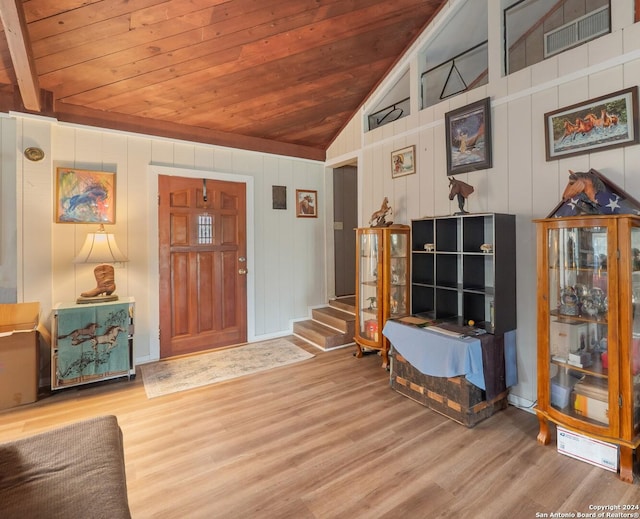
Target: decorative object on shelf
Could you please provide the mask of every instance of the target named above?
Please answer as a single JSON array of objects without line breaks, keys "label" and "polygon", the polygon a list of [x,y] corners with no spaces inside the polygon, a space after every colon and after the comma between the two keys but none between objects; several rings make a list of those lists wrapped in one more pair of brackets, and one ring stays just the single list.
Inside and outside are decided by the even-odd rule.
[{"label": "decorative object on shelf", "polygon": [[486,98],[458,109],[445,113],[445,125],[447,153],[447,174],[452,175],[470,171],[492,168],[491,118],[490,99]]},{"label": "decorative object on shelf", "polygon": [[272,207],[275,211],[276,209],[280,210],[287,210],[286,190],[286,186],[277,186],[273,185],[272,188]]},{"label": "decorative object on shelf", "polygon": [[[593,168],[586,172],[574,172],[569,169],[569,181],[563,192],[562,199],[549,214],[546,218],[557,217],[598,214],[608,215],[615,214],[636,214],[640,207],[640,202],[635,199],[599,172]],[[604,265],[606,269],[606,257]]]},{"label": "decorative object on shelf", "polygon": [[385,197],[381,205],[381,208],[373,213],[370,218],[369,223],[370,227],[387,227],[392,225],[393,221],[387,222],[386,217],[392,214],[392,208],[389,206],[387,197]]},{"label": "decorative object on shelf", "polygon": [[546,160],[548,161],[610,148],[638,143],[638,86],[622,90],[544,114],[545,128]]},{"label": "decorative object on shelf", "polygon": [[24,156],[29,160],[33,162],[37,162],[43,160],[45,156],[44,152],[41,148],[35,147],[27,147],[24,151]]},{"label": "decorative object on shelf", "polygon": [[88,233],[84,244],[73,263],[101,263],[93,270],[97,285],[94,289],[82,293],[76,302],[80,304],[113,301],[117,301],[118,297],[115,293],[116,286],[114,276],[114,267],[108,263],[128,261],[126,257],[120,250],[115,240],[114,234],[105,232],[104,226],[101,224],[98,231],[93,233]]},{"label": "decorative object on shelf", "polygon": [[469,214],[464,208],[465,203],[468,196],[474,192],[474,188],[472,186],[453,177],[449,178],[450,191],[449,196],[449,200],[453,200],[454,197],[457,197],[458,206],[460,211],[453,214],[457,215],[462,214]]},{"label": "decorative object on shelf", "polygon": [[115,223],[115,205],[116,177],[115,173],[67,168],[57,168],[56,175],[56,223],[94,223],[111,224]]},{"label": "decorative object on shelf", "polygon": [[424,244],[424,250],[428,252],[433,252],[434,250],[434,244],[432,243],[428,243]]},{"label": "decorative object on shelf", "polygon": [[310,217],[315,218],[318,216],[317,211],[317,191],[313,190],[304,190],[296,189],[296,215],[298,218],[303,217]]},{"label": "decorative object on shelf", "polygon": [[590,172],[574,172],[569,169],[569,181],[563,192],[562,200],[566,202],[570,200],[575,204],[578,214],[602,214],[601,208],[596,196],[597,193],[602,191],[606,188],[603,183],[597,176]]},{"label": "decorative object on shelf", "polygon": [[368,309],[372,310],[377,308],[377,298],[374,296],[366,298],[369,302],[369,304]]},{"label": "decorative object on shelf", "polygon": [[579,314],[578,297],[573,286],[569,286],[562,289],[561,294],[561,301],[559,309],[559,313],[565,315],[576,316]]},{"label": "decorative object on shelf", "polygon": [[485,243],[480,246],[480,250],[484,253],[488,254],[493,252],[493,245],[488,243]]},{"label": "decorative object on shelf", "polygon": [[407,175],[413,174],[416,172],[415,151],[415,145],[412,145],[399,150],[394,151],[391,153],[392,173],[392,178],[395,178]]}]

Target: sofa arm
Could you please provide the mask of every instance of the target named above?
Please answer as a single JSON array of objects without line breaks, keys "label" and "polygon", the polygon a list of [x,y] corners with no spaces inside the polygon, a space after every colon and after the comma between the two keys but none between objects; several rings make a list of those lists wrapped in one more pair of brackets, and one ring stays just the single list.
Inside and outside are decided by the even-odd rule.
[{"label": "sofa arm", "polygon": [[98,519],[130,519],[127,492],[122,432],[115,416],[101,416],[58,428],[26,438],[0,444],[0,517],[5,519],[39,517],[67,519],[75,517]]}]

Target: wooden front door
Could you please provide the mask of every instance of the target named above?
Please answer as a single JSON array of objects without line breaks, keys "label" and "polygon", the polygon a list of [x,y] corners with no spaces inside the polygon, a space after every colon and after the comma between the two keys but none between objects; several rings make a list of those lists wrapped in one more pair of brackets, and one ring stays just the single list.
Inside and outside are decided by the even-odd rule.
[{"label": "wooden front door", "polygon": [[160,175],[159,180],[160,356],[163,358],[246,342],[247,335],[246,326],[246,200],[245,183],[187,178]]}]

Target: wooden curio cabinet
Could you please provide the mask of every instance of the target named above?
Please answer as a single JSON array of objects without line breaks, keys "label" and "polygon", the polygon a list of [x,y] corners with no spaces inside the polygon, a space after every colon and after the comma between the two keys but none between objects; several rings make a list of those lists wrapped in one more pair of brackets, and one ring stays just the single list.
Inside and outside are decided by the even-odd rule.
[{"label": "wooden curio cabinet", "polygon": [[570,216],[537,220],[538,401],[536,411],[540,425],[538,441],[546,445],[550,442],[549,421],[565,428],[619,447],[620,479],[632,483],[634,453],[640,442],[640,261],[640,216],[624,215]]},{"label": "wooden curio cabinet", "polygon": [[388,357],[389,343],[382,333],[386,319],[407,316],[410,310],[410,265],[409,246],[410,226],[394,225],[389,227],[369,228],[356,228],[357,253],[356,258],[356,321],[355,340],[357,347],[356,357],[362,357],[363,348],[381,351],[384,369],[388,366]]}]

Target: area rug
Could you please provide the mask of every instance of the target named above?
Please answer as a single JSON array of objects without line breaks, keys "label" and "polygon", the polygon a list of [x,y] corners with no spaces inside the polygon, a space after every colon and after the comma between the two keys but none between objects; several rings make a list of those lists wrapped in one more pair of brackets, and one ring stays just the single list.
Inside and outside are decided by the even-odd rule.
[{"label": "area rug", "polygon": [[173,393],[187,390],[299,362],[315,356],[285,339],[275,339],[223,350],[152,363],[140,366],[146,394],[149,399]]}]

